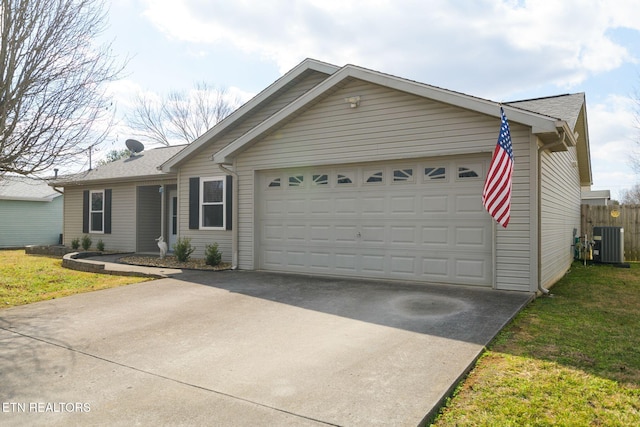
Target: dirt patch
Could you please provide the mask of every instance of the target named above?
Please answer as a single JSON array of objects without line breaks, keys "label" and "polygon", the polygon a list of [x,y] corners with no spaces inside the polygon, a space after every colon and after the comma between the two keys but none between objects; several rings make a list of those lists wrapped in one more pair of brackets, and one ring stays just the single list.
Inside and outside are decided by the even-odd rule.
[{"label": "dirt patch", "polygon": [[156,267],[183,269],[210,270],[213,271],[228,270],[231,268],[231,264],[227,263],[222,263],[217,266],[211,266],[206,264],[204,259],[190,259],[186,262],[179,262],[175,256],[167,256],[163,259],[156,256],[126,256],[118,259],[118,262],[126,264]]}]

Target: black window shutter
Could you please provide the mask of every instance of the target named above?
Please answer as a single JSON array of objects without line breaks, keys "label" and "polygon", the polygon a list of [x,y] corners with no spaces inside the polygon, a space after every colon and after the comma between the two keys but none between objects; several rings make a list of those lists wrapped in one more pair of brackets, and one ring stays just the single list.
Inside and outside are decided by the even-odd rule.
[{"label": "black window shutter", "polygon": [[104,234],[111,234],[111,216],[112,194],[112,189],[105,189],[104,194]]},{"label": "black window shutter", "polygon": [[88,233],[89,231],[89,190],[84,190],[83,193],[83,221],[82,232],[84,233]]},{"label": "black window shutter", "polygon": [[199,229],[199,185],[200,181],[199,177],[189,178],[189,229]]},{"label": "black window shutter", "polygon": [[229,174],[226,178],[226,198],[225,202],[226,214],[226,230],[232,230],[232,220],[233,214],[232,216],[233,209],[232,211],[233,193],[233,177]]}]

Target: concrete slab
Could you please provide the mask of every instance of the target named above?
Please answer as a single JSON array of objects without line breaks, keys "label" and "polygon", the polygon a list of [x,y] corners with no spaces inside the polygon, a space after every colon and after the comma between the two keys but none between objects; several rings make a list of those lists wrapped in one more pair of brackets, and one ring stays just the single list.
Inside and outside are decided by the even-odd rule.
[{"label": "concrete slab", "polygon": [[252,272],[184,272],[175,277],[0,310],[0,422],[4,425],[346,425],[418,425],[440,402],[497,332],[531,299],[532,295],[464,287],[347,280]]}]

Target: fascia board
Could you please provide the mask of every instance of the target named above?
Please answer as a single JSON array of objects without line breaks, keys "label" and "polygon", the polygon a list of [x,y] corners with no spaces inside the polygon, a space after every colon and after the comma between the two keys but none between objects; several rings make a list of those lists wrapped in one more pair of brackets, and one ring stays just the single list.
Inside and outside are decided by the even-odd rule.
[{"label": "fascia board", "polygon": [[120,183],[133,182],[135,183],[143,181],[167,181],[169,182],[176,181],[177,175],[173,173],[169,174],[146,175],[136,176],[131,176],[119,178],[106,178],[91,180],[64,181],[57,181],[48,185],[55,187],[87,186],[102,185],[107,185],[115,183]]},{"label": "fascia board", "polygon": [[330,75],[339,70],[338,66],[333,65],[310,59],[306,59],[288,72],[246,103],[237,109],[233,114],[210,129],[184,149],[162,164],[158,169],[164,172],[176,172],[175,167],[194,152],[206,144],[214,137],[238,121],[245,115],[264,102],[292,81],[307,71],[310,70],[321,72]]}]

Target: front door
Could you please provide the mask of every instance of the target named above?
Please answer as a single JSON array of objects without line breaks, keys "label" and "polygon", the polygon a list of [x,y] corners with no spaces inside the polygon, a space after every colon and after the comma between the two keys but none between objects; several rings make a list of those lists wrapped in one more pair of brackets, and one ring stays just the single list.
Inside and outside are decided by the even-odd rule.
[{"label": "front door", "polygon": [[169,193],[169,214],[168,241],[169,251],[173,251],[173,245],[177,242],[178,222],[177,215],[178,207],[177,203],[178,201],[177,194],[177,190],[171,190]]}]

